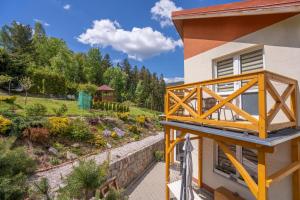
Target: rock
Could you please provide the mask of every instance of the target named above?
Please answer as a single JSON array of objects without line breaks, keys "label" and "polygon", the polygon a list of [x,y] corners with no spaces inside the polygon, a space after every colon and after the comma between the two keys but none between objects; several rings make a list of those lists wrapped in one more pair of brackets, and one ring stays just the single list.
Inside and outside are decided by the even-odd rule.
[{"label": "rock", "polygon": [[109,148],[109,149],[113,147],[108,143],[107,144],[107,148]]},{"label": "rock", "polygon": [[50,147],[48,150],[49,152],[55,155],[58,155],[58,150],[53,147]]},{"label": "rock", "polygon": [[77,158],[79,157],[75,154],[71,152],[67,151],[66,153],[66,157],[68,160],[72,160]]},{"label": "rock", "polygon": [[72,147],[76,148],[80,147],[80,144],[79,143],[75,143],[71,145]]}]

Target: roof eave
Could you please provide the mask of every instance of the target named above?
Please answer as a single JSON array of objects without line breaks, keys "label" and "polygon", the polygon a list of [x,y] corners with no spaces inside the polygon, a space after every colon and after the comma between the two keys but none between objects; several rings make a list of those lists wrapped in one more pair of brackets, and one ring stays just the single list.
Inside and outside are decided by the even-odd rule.
[{"label": "roof eave", "polygon": [[300,4],[298,5],[279,7],[266,8],[241,10],[229,11],[218,11],[206,13],[197,13],[185,14],[179,15],[174,12],[172,14],[172,19],[175,26],[178,32],[183,39],[183,32],[182,28],[183,20],[194,19],[214,18],[227,17],[249,16],[254,15],[278,14],[287,13],[295,13],[300,12]]}]

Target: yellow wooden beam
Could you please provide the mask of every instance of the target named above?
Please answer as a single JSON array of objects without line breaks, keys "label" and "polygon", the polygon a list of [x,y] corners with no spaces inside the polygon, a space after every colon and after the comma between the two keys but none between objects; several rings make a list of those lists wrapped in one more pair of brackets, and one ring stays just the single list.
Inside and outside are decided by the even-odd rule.
[{"label": "yellow wooden beam", "polygon": [[167,149],[167,153],[170,153],[174,148],[177,143],[184,140],[184,138],[183,138],[186,134],[186,132],[182,132],[180,136],[177,138],[176,139],[176,140],[171,143]]},{"label": "yellow wooden beam", "polygon": [[[256,199],[258,196],[258,190],[259,192],[258,186],[253,179],[246,170],[243,166],[236,158],[229,148],[223,142],[217,141],[217,143],[227,157],[231,162],[236,169],[243,178],[249,189],[255,197]],[[260,199],[258,200],[262,200],[264,199]]]},{"label": "yellow wooden beam", "polygon": [[268,198],[267,184],[266,181],[267,177],[266,162],[266,154],[264,151],[258,150],[258,188],[257,199],[260,200],[267,200]]},{"label": "yellow wooden beam", "polygon": [[[179,100],[177,103],[168,113],[168,115],[171,115],[172,114],[182,105],[191,97],[194,95],[197,90],[197,88],[194,88],[193,90],[188,93],[190,94],[188,94],[182,99],[176,99],[174,100]],[[172,94],[176,95],[173,93],[172,93]]]},{"label": "yellow wooden beam", "polygon": [[[235,113],[241,116],[252,123],[252,124],[257,125],[258,125],[258,120],[254,117],[245,111],[241,109],[235,105],[228,101],[225,105],[232,109]],[[225,99],[208,88],[207,87],[203,87],[203,90],[210,95],[215,98],[219,101],[221,102]]]},{"label": "yellow wooden beam", "polygon": [[269,176],[267,180],[267,187],[270,187],[270,185],[276,182],[278,182],[285,178],[286,177],[292,174],[299,169],[300,169],[300,161],[297,161],[280,170]]},{"label": "yellow wooden beam", "polygon": [[264,139],[268,137],[267,130],[267,116],[266,95],[266,86],[265,77],[265,73],[262,73],[258,75],[258,90],[259,110],[259,128],[258,126],[259,136],[260,138]]},{"label": "yellow wooden beam", "polygon": [[[300,198],[300,169],[299,169],[295,171],[292,176],[293,192],[293,200],[299,200]],[[300,148],[299,141],[300,140],[297,139],[293,140],[291,146],[292,144],[291,151],[291,158],[293,162],[299,162],[300,160]]]},{"label": "yellow wooden beam", "polygon": [[167,150],[168,148],[169,150],[170,142],[170,129],[169,127],[165,127],[165,161],[166,165],[165,178],[166,176],[165,181],[166,196],[166,200],[169,200],[170,198],[170,192],[168,186],[170,179],[170,155]]},{"label": "yellow wooden beam", "polygon": [[[257,83],[257,79],[254,79],[250,81],[242,87],[234,92],[224,99],[222,97],[222,100],[217,104],[213,107],[201,115],[200,118],[203,119],[207,118],[209,116],[217,110],[224,106],[224,105],[228,104],[228,106],[229,106],[233,105],[233,106],[232,107],[232,108],[237,110],[236,106],[235,106],[229,102],[236,98],[236,97],[240,95],[244,92],[248,90],[250,88],[255,84]],[[207,92],[212,92],[212,94],[216,94],[207,88],[203,87],[203,90]],[[249,116],[242,112],[240,112],[244,114],[243,118],[244,116],[249,117]],[[250,120],[251,118],[247,119]]]}]

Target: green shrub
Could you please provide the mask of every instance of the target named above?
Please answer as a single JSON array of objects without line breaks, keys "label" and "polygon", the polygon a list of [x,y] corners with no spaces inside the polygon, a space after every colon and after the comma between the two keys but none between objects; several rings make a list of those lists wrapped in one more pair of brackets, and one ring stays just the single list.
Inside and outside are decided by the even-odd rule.
[{"label": "green shrub", "polygon": [[103,199],[106,200],[126,200],[129,198],[125,196],[122,194],[122,191],[117,190],[113,188],[111,188],[108,193],[107,196]]},{"label": "green shrub", "polygon": [[89,84],[80,84],[78,87],[78,92],[85,92],[91,94],[89,95],[94,95],[96,92],[98,87],[96,85],[88,83]]},{"label": "green shrub", "polygon": [[55,109],[57,108],[53,108],[53,111],[57,117],[63,116],[67,113],[68,109],[66,105],[67,104],[62,104],[59,108]]},{"label": "green shrub", "polygon": [[86,140],[91,138],[91,131],[89,125],[84,121],[79,118],[72,121],[71,120],[70,129],[70,137],[75,140],[78,141]]},{"label": "green shrub", "polygon": [[47,110],[46,106],[43,105],[39,103],[35,103],[35,104],[30,105],[25,108],[26,115],[29,116],[45,116],[47,112]]},{"label": "green shrub", "polygon": [[70,130],[70,122],[68,118],[62,117],[50,117],[49,119],[48,117],[48,122],[47,127],[49,128],[50,134],[55,135],[60,135],[67,134]]},{"label": "green shrub", "polygon": [[108,164],[106,163],[99,165],[98,166],[94,160],[91,160],[87,161],[81,161],[77,167],[75,167],[71,174],[66,178],[65,182],[66,186],[60,190],[60,194],[59,196],[60,198],[64,197],[68,197],[68,199],[73,199],[73,198],[89,200],[88,199],[95,195],[95,191],[105,182],[107,176],[108,168]]},{"label": "green shrub", "polygon": [[107,143],[105,139],[102,135],[98,134],[95,134],[92,140],[92,142],[95,146],[100,147],[102,147],[106,146],[106,142]]},{"label": "green shrub", "polygon": [[13,200],[24,199],[27,189],[27,185],[26,183],[28,175],[33,173],[35,169],[36,164],[34,160],[29,157],[26,153],[25,149],[20,147],[16,148],[12,148],[16,138],[10,138],[8,139],[0,139],[0,180],[0,199]]},{"label": "green shrub", "polygon": [[63,75],[49,70],[41,69],[33,69],[29,70],[29,75],[34,85],[30,88],[30,92],[36,94],[40,94],[51,95],[49,94],[56,95],[64,95],[66,94],[67,86],[66,79]]},{"label": "green shrub", "polygon": [[123,113],[117,113],[118,118],[122,120],[123,121],[128,121],[129,115],[129,113],[127,112]]},{"label": "green shrub", "polygon": [[16,96],[0,96],[0,102],[3,101],[1,102],[5,102],[9,104],[14,104],[17,98]]},{"label": "green shrub", "polygon": [[144,126],[146,121],[146,117],[144,115],[140,115],[136,117],[136,121],[139,125]]},{"label": "green shrub", "polygon": [[165,160],[164,159],[164,152],[162,151],[155,151],[154,154],[155,159],[157,162]]},{"label": "green shrub", "polygon": [[10,129],[12,125],[12,121],[6,118],[1,115],[0,116],[0,134],[6,134]]},{"label": "green shrub", "polygon": [[130,125],[128,128],[128,130],[132,133],[136,135],[139,135],[140,133],[140,131],[136,125]]},{"label": "green shrub", "polygon": [[33,183],[33,184],[30,190],[30,199],[39,199],[50,200],[52,199],[51,192],[51,188],[49,182],[47,178],[42,178],[37,182]]}]

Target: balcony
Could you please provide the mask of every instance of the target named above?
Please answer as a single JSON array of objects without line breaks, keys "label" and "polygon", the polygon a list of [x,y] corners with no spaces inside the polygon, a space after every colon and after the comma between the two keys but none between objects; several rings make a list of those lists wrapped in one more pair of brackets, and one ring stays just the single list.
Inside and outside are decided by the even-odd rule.
[{"label": "balcony", "polygon": [[[165,98],[165,113],[167,121],[176,121],[214,127],[221,129],[225,129],[234,130],[240,132],[245,132],[256,135],[263,140],[269,136],[268,135],[285,128],[296,127],[298,119],[297,112],[297,96],[298,84],[296,80],[268,71],[257,71],[254,72],[231,76],[199,82],[169,87],[167,88]],[[244,95],[251,94],[255,94],[256,99],[252,99],[257,107],[257,113],[251,113],[242,106],[241,99]]]}]

